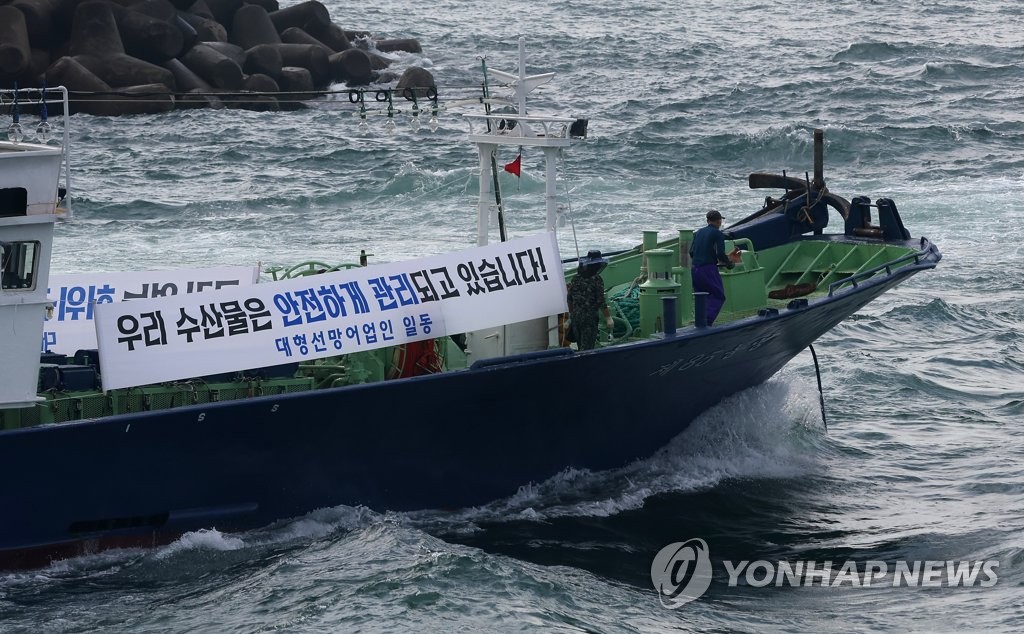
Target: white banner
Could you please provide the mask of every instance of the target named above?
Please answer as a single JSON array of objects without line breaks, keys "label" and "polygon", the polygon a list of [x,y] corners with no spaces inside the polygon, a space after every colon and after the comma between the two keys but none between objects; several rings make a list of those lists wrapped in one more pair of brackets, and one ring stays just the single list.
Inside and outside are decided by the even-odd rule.
[{"label": "white banner", "polygon": [[53,317],[45,322],[41,350],[72,355],[79,350],[97,348],[96,330],[93,321],[94,305],[99,304],[182,294],[205,293],[227,287],[250,286],[258,281],[259,265],[156,271],[67,274],[52,274],[49,278],[48,296],[54,304]]},{"label": "white banner", "polygon": [[554,232],[412,261],[376,265],[202,294],[96,305],[96,322],[104,390],[120,388],[327,357],[486,328],[566,312],[565,283]]}]

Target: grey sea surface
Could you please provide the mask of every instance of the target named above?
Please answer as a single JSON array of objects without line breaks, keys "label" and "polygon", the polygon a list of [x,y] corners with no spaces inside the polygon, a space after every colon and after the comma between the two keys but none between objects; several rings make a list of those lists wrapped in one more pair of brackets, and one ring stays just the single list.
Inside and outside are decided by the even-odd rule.
[{"label": "grey sea surface", "polygon": [[[799,177],[812,168],[812,129],[826,130],[825,179],[836,194],[893,198],[913,236],[926,236],[941,247],[945,260],[849,318],[817,343],[830,429],[823,429],[811,356],[802,353],[772,380],[721,403],[654,456],[608,473],[570,470],[480,508],[400,514],[345,507],[325,509],[245,534],[198,531],[158,549],[111,551],[61,562],[41,570],[0,574],[0,632],[439,632],[1024,631],[1024,14],[1017,3],[994,1],[590,1],[512,2],[383,0],[365,5],[326,0],[332,18],[347,28],[421,40],[423,55],[395,54],[395,68],[423,65],[435,75],[443,108],[437,131],[411,129],[407,110],[390,134],[375,114],[364,136],[345,95],[293,113],[198,110],[116,118],[72,117],[74,219],[58,224],[53,271],[68,273],[226,265],[356,261],[363,248],[377,261],[407,260],[473,244],[478,166],[457,101],[479,95],[481,57],[492,68],[515,72],[518,35],[526,36],[529,73],[557,72],[555,80],[535,92],[539,109],[589,117],[589,139],[566,153],[560,201],[573,221],[560,232],[562,254],[631,247],[647,229],[697,228],[711,206],[733,221],[757,210],[766,192],[747,189],[748,172],[784,170]],[[730,581],[725,563],[760,562],[858,563],[997,562],[995,585],[909,587],[892,584],[793,587]],[[703,597],[674,609],[663,607],[651,579],[651,563],[662,547],[696,538],[706,541],[715,573]],[[502,174],[510,234],[526,235],[543,227],[543,156],[526,149],[521,179]],[[608,398],[635,400],[637,416],[652,416],[651,395],[609,392]],[[667,410],[686,393],[655,396]]]}]

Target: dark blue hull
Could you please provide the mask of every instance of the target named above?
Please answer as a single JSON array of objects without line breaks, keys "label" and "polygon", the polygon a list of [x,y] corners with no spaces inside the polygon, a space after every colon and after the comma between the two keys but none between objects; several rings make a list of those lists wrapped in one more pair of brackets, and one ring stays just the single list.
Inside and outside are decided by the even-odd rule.
[{"label": "dark blue hull", "polygon": [[[695,417],[728,396],[765,381],[814,340],[886,290],[936,262],[926,259],[804,307],[708,329],[680,331],[677,336],[579,353],[558,351],[453,373],[296,394],[196,406],[0,432],[0,459],[6,484],[0,491],[0,567],[26,567],[103,546],[163,543],[186,531],[209,527],[232,530],[256,527],[321,508],[344,504],[394,510],[466,507],[512,495],[523,484],[541,481],[571,466],[601,471],[648,456],[686,428]],[[672,409],[662,412],[642,412],[636,397],[643,394],[666,394]]]}]

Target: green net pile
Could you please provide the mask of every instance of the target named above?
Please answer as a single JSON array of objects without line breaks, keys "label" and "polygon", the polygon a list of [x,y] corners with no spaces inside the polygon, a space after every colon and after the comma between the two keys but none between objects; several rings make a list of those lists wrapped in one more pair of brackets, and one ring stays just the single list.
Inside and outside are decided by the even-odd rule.
[{"label": "green net pile", "polygon": [[[639,298],[640,290],[638,285],[626,284],[610,290],[607,297],[611,313],[615,317],[622,318],[629,322],[631,331],[639,329],[640,319]],[[616,324],[615,336],[621,336],[626,333],[619,332],[621,325]]]}]

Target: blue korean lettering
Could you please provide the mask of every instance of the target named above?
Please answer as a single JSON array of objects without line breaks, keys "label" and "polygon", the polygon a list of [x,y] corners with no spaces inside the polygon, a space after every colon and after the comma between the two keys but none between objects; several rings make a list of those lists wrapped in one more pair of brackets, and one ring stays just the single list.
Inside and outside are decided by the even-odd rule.
[{"label": "blue korean lettering", "polygon": [[62,321],[68,320],[77,321],[81,316],[86,320],[93,320],[94,303],[112,303],[116,290],[106,284],[98,288],[94,285],[86,287],[79,286],[65,287],[61,289],[57,320]]},{"label": "blue korean lettering", "polygon": [[297,346],[301,355],[306,355],[308,352],[307,336],[304,332],[300,334],[296,334],[292,336],[292,343]]},{"label": "blue korean lettering", "polygon": [[357,281],[352,281],[337,285],[346,291],[351,301],[354,314],[363,314],[369,312],[369,305],[363,292]]},{"label": "blue korean lettering", "polygon": [[51,348],[55,347],[57,344],[57,332],[44,332],[42,338],[42,345],[41,352],[49,352]]},{"label": "blue korean lettering", "polygon": [[327,331],[328,338],[331,342],[335,349],[340,350],[343,346],[343,331],[339,328],[334,328]]},{"label": "blue korean lettering", "polygon": [[93,314],[94,304],[105,303],[113,303],[116,293],[116,289],[107,284],[105,284],[97,289],[94,285],[90,287],[90,297],[89,306],[87,312],[87,318],[92,320]]},{"label": "blue korean lettering", "polygon": [[345,306],[346,299],[340,295],[336,286],[323,285],[317,289],[317,293],[320,297],[327,315],[332,318],[340,316],[347,316],[347,312]]},{"label": "blue korean lettering", "polygon": [[413,292],[413,285],[406,273],[388,276],[386,279],[382,277],[372,278],[367,281],[373,289],[375,298],[382,311],[397,308],[399,304],[405,306],[418,304],[419,300]]},{"label": "blue korean lettering", "polygon": [[303,312],[304,318],[306,323],[311,323],[323,321],[327,318],[324,307],[319,298],[316,291],[312,288],[294,291],[300,303],[300,308]]},{"label": "blue korean lettering", "polygon": [[58,314],[58,321],[66,321],[64,320],[76,321],[80,318],[87,319],[86,315],[87,307],[87,291],[86,287],[78,286],[62,287],[60,295]]},{"label": "blue korean lettering", "polygon": [[325,335],[323,331],[318,331],[313,334],[311,339],[314,350],[319,353],[326,352],[327,348],[325,339]]},{"label": "blue korean lettering", "polygon": [[301,324],[302,320],[298,303],[292,296],[290,292],[281,293],[275,294],[273,300],[275,305],[282,315],[284,327],[288,327]]},{"label": "blue korean lettering", "polygon": [[392,282],[392,287],[399,301],[402,306],[414,305],[420,303],[414,292],[408,274],[403,273],[389,276],[389,280]]},{"label": "blue korean lettering", "polygon": [[421,313],[419,317],[419,324],[422,331],[426,334],[430,334],[432,327],[432,319],[429,314],[425,313]]},{"label": "blue korean lettering", "polygon": [[405,331],[406,337],[415,337],[418,333],[416,325],[416,319],[411,316],[403,317],[403,324]]},{"label": "blue korean lettering", "polygon": [[376,277],[367,280],[373,291],[374,298],[376,299],[381,310],[384,311],[397,308],[398,304],[394,291],[390,286],[384,277]]}]

